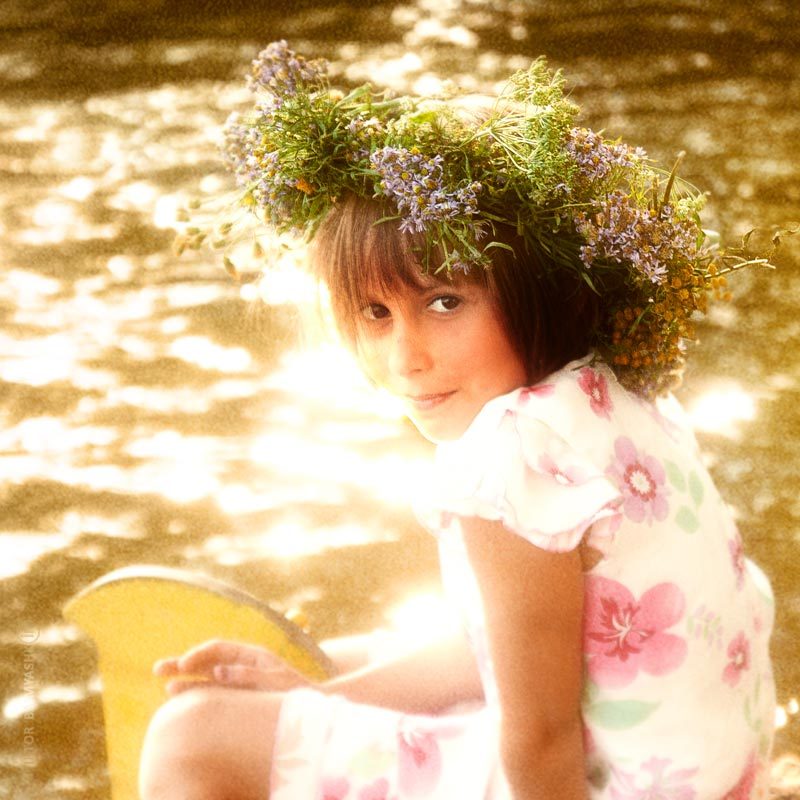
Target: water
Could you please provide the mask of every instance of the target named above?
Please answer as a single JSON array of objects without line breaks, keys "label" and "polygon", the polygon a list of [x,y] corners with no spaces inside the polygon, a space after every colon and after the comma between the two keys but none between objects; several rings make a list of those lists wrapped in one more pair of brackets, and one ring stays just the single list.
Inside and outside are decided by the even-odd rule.
[{"label": "water", "polygon": [[[234,582],[284,608],[302,607],[315,635],[326,637],[431,612],[423,597],[436,586],[435,553],[406,508],[404,489],[429,451],[389,407],[375,406],[369,394],[330,352],[298,353],[296,313],[281,304],[256,311],[207,252],[173,256],[171,223],[186,198],[222,184],[213,141],[229,111],[247,100],[239,78],[260,45],[285,36],[301,49],[332,58],[335,79],[425,91],[447,76],[475,90],[487,90],[540,52],[565,69],[587,124],[625,137],[666,162],[686,149],[684,175],[712,192],[706,221],[731,238],[762,221],[773,225],[797,219],[800,195],[796,145],[800,99],[800,14],[791,2],[737,2],[510,2],[421,0],[395,4],[296,4],[266,12],[253,3],[190,5],[147,2],[90,5],[7,3],[0,24],[0,316],[0,567],[3,715],[0,731],[0,798],[107,798],[98,687],[91,647],[61,620],[60,608],[80,587],[116,567],[142,562],[186,567]],[[788,241],[776,273],[739,276],[733,300],[710,317],[680,395],[694,415],[715,477],[737,512],[747,547],[771,578],[779,601],[774,653],[782,716],[776,752],[799,750],[797,638],[800,634],[798,465],[792,436],[800,428],[798,335],[798,246]]]}]

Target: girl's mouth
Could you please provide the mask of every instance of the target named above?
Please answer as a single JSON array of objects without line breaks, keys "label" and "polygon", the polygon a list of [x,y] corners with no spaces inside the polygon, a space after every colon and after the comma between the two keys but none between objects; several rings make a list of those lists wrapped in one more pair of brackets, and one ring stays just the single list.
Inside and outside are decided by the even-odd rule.
[{"label": "girl's mouth", "polygon": [[456,393],[454,391],[435,394],[413,395],[407,395],[407,400],[413,409],[419,411],[427,411],[439,406]]}]

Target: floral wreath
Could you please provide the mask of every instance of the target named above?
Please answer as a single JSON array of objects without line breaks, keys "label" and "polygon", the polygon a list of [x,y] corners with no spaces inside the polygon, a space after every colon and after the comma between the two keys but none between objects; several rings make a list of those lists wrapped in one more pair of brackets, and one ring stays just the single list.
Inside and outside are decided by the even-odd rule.
[{"label": "floral wreath", "polygon": [[[465,119],[451,95],[438,98],[391,97],[365,84],[345,94],[329,87],[326,60],[307,60],[280,41],[270,44],[253,63],[248,83],[257,100],[249,115],[233,114],[225,126],[224,156],[240,187],[239,202],[275,231],[312,237],[320,221],[344,193],[385,199],[394,210],[401,230],[425,235],[422,268],[428,270],[431,253],[437,252],[436,269],[449,274],[490,267],[491,248],[509,246],[494,238],[499,227],[508,226],[522,236],[527,247],[546,254],[551,269],[576,272],[599,296],[602,315],[591,339],[595,352],[611,366],[624,386],[651,398],[673,387],[685,360],[686,343],[695,338],[693,319],[705,313],[709,296],[728,299],[725,274],[745,266],[769,263],[767,258],[745,258],[745,250],[722,251],[713,233],[701,229],[699,216],[705,197],[693,187],[650,162],[644,151],[575,124],[579,108],[564,95],[564,79],[541,59],[513,76],[483,120]],[[182,245],[198,246],[208,234],[195,227]],[[215,245],[224,247],[234,223],[226,222]]]}]

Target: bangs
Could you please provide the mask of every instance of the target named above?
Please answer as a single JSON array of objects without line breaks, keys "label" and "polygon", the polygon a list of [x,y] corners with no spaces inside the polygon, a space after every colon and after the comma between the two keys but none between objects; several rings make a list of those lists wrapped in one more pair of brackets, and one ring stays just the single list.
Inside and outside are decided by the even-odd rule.
[{"label": "bangs", "polygon": [[327,214],[314,238],[312,264],[315,275],[326,284],[330,292],[332,308],[337,326],[350,344],[355,345],[362,310],[377,297],[391,295],[403,287],[422,288],[433,283],[449,284],[450,280],[444,273],[439,277],[425,270],[421,256],[426,245],[424,234],[406,233],[400,230],[398,219],[383,219],[394,215],[391,209],[380,201],[360,198],[353,195],[343,199]]}]

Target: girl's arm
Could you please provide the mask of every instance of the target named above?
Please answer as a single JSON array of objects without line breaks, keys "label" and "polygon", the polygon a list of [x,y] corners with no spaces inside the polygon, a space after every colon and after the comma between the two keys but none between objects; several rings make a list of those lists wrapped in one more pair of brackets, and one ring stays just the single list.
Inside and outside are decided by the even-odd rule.
[{"label": "girl's arm", "polygon": [[153,667],[156,674],[169,679],[166,690],[171,694],[212,685],[234,688],[282,691],[308,686],[329,694],[341,694],[353,701],[390,708],[409,713],[436,713],[458,703],[482,698],[482,689],[475,661],[463,631],[458,627],[443,633],[434,641],[400,652],[391,646],[391,654],[381,654],[380,639],[391,639],[380,634],[377,647],[373,635],[367,634],[329,641],[322,645],[338,669],[339,675],[325,682],[313,684],[264,648],[238,642],[215,640],[203,643],[181,656],[162,660]]},{"label": "girl's arm", "polygon": [[501,523],[472,518],[463,520],[465,544],[480,587],[486,619],[487,633],[501,704],[501,759],[515,800],[583,800],[587,797],[581,722],[583,576],[579,552],[555,553],[545,551],[504,529]]},{"label": "girl's arm", "polygon": [[[475,659],[461,627],[450,630],[447,634],[412,651],[369,661],[363,666],[338,676],[314,687],[327,694],[342,694],[351,701],[384,707],[410,713],[439,713],[459,703],[482,699],[483,693]],[[358,651],[345,648],[338,657],[335,650],[330,653],[335,663],[351,667],[359,657]]]}]

